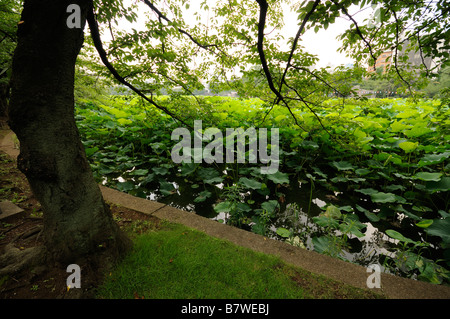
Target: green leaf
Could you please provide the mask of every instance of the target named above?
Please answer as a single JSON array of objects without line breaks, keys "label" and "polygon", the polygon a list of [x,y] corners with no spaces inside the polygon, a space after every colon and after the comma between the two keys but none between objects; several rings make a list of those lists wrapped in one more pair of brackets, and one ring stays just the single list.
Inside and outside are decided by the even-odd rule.
[{"label": "green leaf", "polygon": [[365,216],[372,222],[376,222],[380,221],[380,219],[376,214],[369,211],[364,211]]},{"label": "green leaf", "polygon": [[440,181],[442,174],[443,173],[438,173],[422,172],[418,172],[420,173],[416,173],[413,177],[425,181],[433,181],[437,182]]},{"label": "green leaf", "polygon": [[231,212],[232,208],[233,210],[233,206],[232,202],[226,201],[222,202],[221,202],[214,206],[214,210],[218,213],[223,212]]},{"label": "green leaf", "polygon": [[342,176],[339,176],[332,178],[330,181],[334,183],[347,183],[349,179],[346,177]]},{"label": "green leaf", "polygon": [[407,153],[409,153],[413,151],[417,148],[418,144],[418,142],[402,142],[398,144],[399,147]]},{"label": "green leaf", "polygon": [[278,202],[275,200],[270,200],[261,204],[261,208],[268,212],[270,214],[274,213],[276,208],[278,207]]},{"label": "green leaf", "polygon": [[165,181],[160,181],[160,189],[159,189],[162,194],[166,196],[174,194],[176,192],[175,188],[173,184]]},{"label": "green leaf", "polygon": [[394,191],[398,190],[403,191],[406,189],[403,185],[395,184],[391,185],[389,185],[385,187],[385,190],[390,191]]},{"label": "green leaf", "polygon": [[355,170],[355,173],[358,175],[363,176],[368,174],[372,171],[371,170],[363,168],[364,169],[359,169]]},{"label": "green leaf", "polygon": [[397,200],[396,196],[392,193],[387,193],[379,192],[374,194],[373,195],[372,193],[371,198],[373,202],[381,203],[396,202]]},{"label": "green leaf", "polygon": [[89,148],[85,149],[86,156],[89,157],[99,150],[99,148],[97,147],[92,147],[94,148]]},{"label": "green leaf", "polygon": [[450,216],[450,213],[448,213],[442,210],[439,210],[438,212],[444,219]]},{"label": "green leaf", "polygon": [[184,176],[191,175],[197,169],[198,165],[197,163],[183,163],[181,167],[181,175]]},{"label": "green leaf", "polygon": [[433,220],[433,224],[431,225],[427,228],[425,230],[427,234],[441,237],[444,243],[449,244],[450,244],[450,218],[446,218],[444,219],[435,219]]},{"label": "green leaf", "polygon": [[117,118],[117,122],[122,125],[128,125],[134,123],[131,120],[123,118],[119,118],[118,120]]},{"label": "green leaf", "polygon": [[337,228],[339,225],[338,221],[330,217],[325,216],[321,215],[312,218],[315,223],[319,226],[326,228],[330,227],[333,228]]},{"label": "green leaf", "polygon": [[334,161],[330,164],[339,170],[353,170],[354,168],[351,163],[347,162],[348,161],[344,161],[336,162]]},{"label": "green leaf", "polygon": [[398,132],[403,131],[408,128],[410,128],[410,126],[397,121],[396,119],[390,126],[392,132]]},{"label": "green leaf", "polygon": [[345,205],[347,206],[340,206],[339,209],[340,211],[353,212],[353,207],[349,205]]},{"label": "green leaf", "polygon": [[440,181],[436,182],[435,181],[431,181],[426,183],[426,187],[427,191],[433,192],[440,191],[450,191],[450,177],[445,176],[443,177],[442,177]]},{"label": "green leaf", "polygon": [[280,236],[284,238],[289,238],[291,236],[291,232],[285,228],[281,227],[279,228],[277,228],[276,233]]},{"label": "green leaf", "polygon": [[450,157],[450,152],[443,152],[445,153],[437,154],[428,154],[422,157],[419,162],[417,166],[422,167],[428,165],[432,165],[437,164],[443,161],[449,157]]},{"label": "green leaf", "polygon": [[372,222],[376,222],[380,221],[380,218],[374,213],[373,213],[366,209],[356,204],[356,206],[355,206],[358,211],[363,212],[368,219]]},{"label": "green leaf", "polygon": [[354,190],[357,192],[359,192],[365,195],[370,195],[378,193],[378,191],[374,189],[370,188],[365,188],[367,189]]},{"label": "green leaf", "polygon": [[168,168],[164,167],[153,167],[152,170],[153,170],[155,174],[160,175],[165,175],[169,173],[169,172]]},{"label": "green leaf", "polygon": [[389,229],[384,232],[390,237],[397,240],[408,243],[415,243],[414,241],[410,239],[405,237],[400,233],[394,230]]},{"label": "green leaf", "polygon": [[201,192],[200,192],[198,196],[194,199],[194,202],[198,203],[203,202],[212,195],[212,193],[206,190]]},{"label": "green leaf", "polygon": [[366,181],[366,179],[364,178],[348,178],[348,180],[353,182],[358,183]]},{"label": "green leaf", "polygon": [[129,191],[134,189],[135,186],[133,182],[129,181],[125,181],[127,182],[118,182],[116,185],[118,189],[119,190],[125,192]]},{"label": "green leaf", "polygon": [[305,140],[300,144],[303,148],[308,149],[315,150],[319,148],[319,146],[316,142],[312,141],[309,141]]},{"label": "green leaf", "polygon": [[401,251],[396,255],[395,260],[396,266],[404,271],[408,272],[418,268],[418,265],[420,265],[420,261],[418,264],[418,262],[421,258],[420,256],[410,251]]},{"label": "green leaf", "polygon": [[420,221],[421,222],[416,223],[416,226],[423,228],[427,228],[433,224],[433,220],[431,219],[424,219]]},{"label": "green leaf", "polygon": [[239,183],[243,184],[246,188],[255,189],[261,189],[263,184],[253,179],[249,179],[245,177],[241,177],[239,181]]},{"label": "green leaf", "polygon": [[275,183],[280,184],[289,184],[289,181],[288,174],[277,171],[278,172],[268,175],[267,174],[267,178],[271,180]]},{"label": "green leaf", "polygon": [[254,222],[252,226],[251,227],[252,232],[257,234],[265,236],[267,231],[267,228],[263,219],[258,216],[253,216],[255,217],[251,220]]},{"label": "green leaf", "polygon": [[427,127],[423,126],[415,126],[412,128],[404,132],[405,135],[410,138],[414,137],[418,137],[431,132],[433,131]]},{"label": "green leaf", "polygon": [[326,217],[337,219],[338,219],[342,216],[341,212],[339,208],[333,205],[329,205],[326,209],[325,213],[320,214]]},{"label": "green leaf", "polygon": [[155,176],[155,174],[153,173],[149,174],[148,174],[142,182],[143,185],[145,185],[152,182],[154,180]]},{"label": "green leaf", "polygon": [[237,211],[242,212],[250,212],[252,210],[250,206],[248,204],[244,203],[238,202],[236,206]]},{"label": "green leaf", "polygon": [[339,229],[343,234],[350,233],[360,238],[365,236],[364,235],[364,234],[359,230],[366,226],[360,223],[343,223],[339,225]]},{"label": "green leaf", "polygon": [[[449,273],[448,272],[447,270],[431,261],[431,262],[426,261],[426,259],[422,258],[420,258],[421,263],[417,262],[416,263],[418,268],[421,268],[421,272],[418,276],[418,279],[423,281],[427,281],[433,284],[441,284],[443,280],[441,276],[437,275],[439,274],[443,274],[445,272]],[[423,264],[423,268],[422,270],[422,266]]]},{"label": "green leaf", "polygon": [[131,172],[130,171],[130,175],[134,175],[141,176],[147,175],[149,171],[146,169],[139,169],[135,170]]},{"label": "green leaf", "polygon": [[322,236],[320,237],[316,237],[312,238],[312,242],[314,246],[314,250],[317,252],[324,254],[332,255],[339,255],[340,253],[339,249],[334,244],[332,239],[327,236]]},{"label": "green leaf", "polygon": [[221,183],[223,180],[219,173],[216,169],[212,168],[201,168],[198,170],[198,174],[199,176],[204,182],[208,184],[212,184]]}]

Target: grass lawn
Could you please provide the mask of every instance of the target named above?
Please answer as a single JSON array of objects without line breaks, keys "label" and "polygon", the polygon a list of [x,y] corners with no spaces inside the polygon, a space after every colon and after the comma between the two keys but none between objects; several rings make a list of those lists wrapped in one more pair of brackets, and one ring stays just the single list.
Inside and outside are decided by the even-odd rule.
[{"label": "grass lawn", "polygon": [[162,222],[157,226],[153,225],[140,234],[133,236],[135,244],[133,251],[108,275],[103,285],[98,288],[97,297],[120,299],[134,298],[157,299],[163,298],[172,299],[252,299],[357,298],[375,298],[380,297],[368,291],[354,288],[286,264],[276,257],[262,254],[235,245],[227,241],[214,238],[203,233],[178,224]]}]

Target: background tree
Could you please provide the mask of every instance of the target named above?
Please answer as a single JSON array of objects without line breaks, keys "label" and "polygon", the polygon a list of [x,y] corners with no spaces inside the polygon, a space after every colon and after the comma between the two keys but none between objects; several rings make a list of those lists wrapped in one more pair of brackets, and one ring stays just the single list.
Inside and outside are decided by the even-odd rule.
[{"label": "background tree", "polygon": [[20,14],[20,5],[18,1],[14,0],[5,0],[0,3],[0,117],[5,117],[9,98],[9,81],[11,73],[11,68],[13,52],[17,41],[16,33],[17,31],[17,22],[19,22]]},{"label": "background tree", "polygon": [[446,92],[450,86],[450,67],[448,67],[441,69],[438,73],[438,74],[437,78],[431,80],[430,82],[423,90],[426,95],[431,98],[442,98],[446,96]]}]

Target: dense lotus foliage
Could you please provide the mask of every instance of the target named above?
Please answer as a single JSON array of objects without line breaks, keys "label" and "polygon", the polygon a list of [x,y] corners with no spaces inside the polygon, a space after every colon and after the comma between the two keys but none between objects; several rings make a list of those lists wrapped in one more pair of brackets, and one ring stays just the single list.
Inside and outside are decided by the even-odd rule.
[{"label": "dense lotus foliage", "polygon": [[329,99],[312,112],[301,107],[291,108],[297,119],[295,123],[288,109],[276,105],[270,109],[262,100],[212,96],[203,97],[165,96],[158,97],[159,104],[184,116],[187,123],[192,124],[194,120],[202,120],[203,128],[213,127],[224,132],[228,128],[279,128],[279,170],[273,174],[261,174],[260,163],[174,163],[171,158],[171,150],[177,142],[171,139],[171,133],[182,124],[133,96],[112,96],[103,103],[80,99],[76,108],[76,118],[84,146],[95,176],[99,182],[136,196],[158,200],[262,235],[280,239],[295,245],[361,264],[380,263],[386,271],[439,284],[449,284],[450,246],[450,106],[438,100],[380,99]]}]

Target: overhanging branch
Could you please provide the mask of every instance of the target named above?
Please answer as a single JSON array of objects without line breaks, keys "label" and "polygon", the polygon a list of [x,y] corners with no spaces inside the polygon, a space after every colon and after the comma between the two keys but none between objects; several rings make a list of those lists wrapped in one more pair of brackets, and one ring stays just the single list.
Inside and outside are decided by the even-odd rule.
[{"label": "overhanging branch", "polygon": [[274,92],[277,97],[277,101],[282,101],[283,98],[278,90],[274,87],[273,79],[268,66],[263,46],[264,40],[264,32],[268,7],[267,0],[256,0],[260,7],[260,12],[258,26],[258,37],[257,48],[263,70],[267,79],[270,89]]},{"label": "overhanging branch", "polygon": [[[185,35],[194,43],[199,47],[212,53],[216,53],[211,49],[211,47],[215,47],[218,51],[227,56],[228,56],[226,53],[221,50],[217,44],[203,44],[197,41],[191,34],[184,30],[180,28],[176,29],[181,33]],[[151,2],[147,0],[143,0],[144,3],[153,11],[158,15],[158,18],[163,20],[169,23],[173,22],[168,18]]]},{"label": "overhanging branch", "polygon": [[338,1],[332,0],[333,3],[340,8],[345,15],[354,23],[355,27],[356,33],[363,41],[366,45],[369,51],[369,53],[374,61],[374,71],[376,71],[376,66],[375,68],[377,58],[374,55],[372,47],[369,42],[363,35],[356,21],[353,17],[354,16],[350,15],[346,8],[342,5],[340,5]]},{"label": "overhanging branch", "polygon": [[274,101],[274,104],[278,104],[279,101],[282,101],[287,108],[294,120],[297,126],[306,131],[298,122],[288,103],[284,99],[280,92],[276,89],[274,85],[272,76],[268,67],[267,61],[265,55],[263,46],[264,38],[264,30],[266,21],[266,17],[268,8],[267,0],[256,0],[260,7],[260,12],[258,26],[258,37],[257,48],[261,63],[270,88],[272,92],[277,96],[276,101]]},{"label": "overhanging branch", "polygon": [[92,5],[88,12],[87,19],[91,33],[91,36],[95,47],[104,65],[107,67],[110,72],[116,79],[118,81],[129,88],[145,100],[153,105],[157,108],[173,118],[177,120],[186,126],[190,128],[192,127],[180,119],[173,113],[166,108],[157,104],[156,102],[149,98],[140,90],[135,87],[130,83],[125,80],[117,71],[108,60],[107,55],[103,47],[98,26],[96,19],[94,15],[94,10]]},{"label": "overhanging branch", "polygon": [[390,9],[393,14],[395,21],[396,32],[395,35],[396,42],[395,46],[394,61],[394,67],[399,78],[406,84],[411,95],[414,97],[412,89],[410,83],[404,79],[398,67],[398,56],[399,36],[399,32],[400,34],[399,25],[399,21],[396,14],[395,10]]},{"label": "overhanging branch", "polygon": [[313,13],[320,2],[320,0],[316,0],[312,8],[311,9],[305,16],[294,39],[290,53],[289,57],[288,58],[287,64],[281,79],[279,91],[281,91],[282,86],[285,81],[285,78],[289,68],[290,68],[293,55],[297,47],[297,44],[301,34],[302,34],[307,22]]}]

